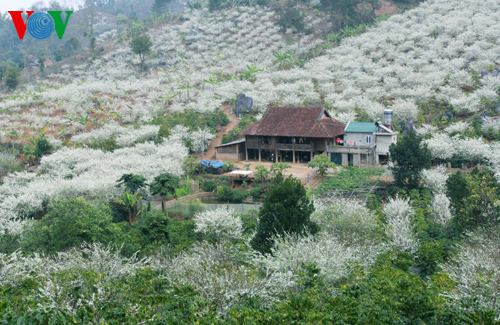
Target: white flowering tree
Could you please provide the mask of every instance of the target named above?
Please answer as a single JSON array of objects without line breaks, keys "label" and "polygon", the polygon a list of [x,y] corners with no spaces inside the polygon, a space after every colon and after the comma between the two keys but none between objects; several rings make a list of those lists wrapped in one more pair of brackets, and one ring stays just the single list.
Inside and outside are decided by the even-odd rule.
[{"label": "white flowering tree", "polygon": [[391,244],[401,250],[411,253],[415,253],[418,248],[418,241],[413,232],[412,220],[414,215],[414,211],[410,204],[410,200],[396,197],[394,198],[390,198],[383,208],[383,212],[387,218],[387,223],[385,229],[385,231],[390,240]]},{"label": "white flowering tree", "polygon": [[479,311],[495,311],[497,320],[500,316],[500,259],[499,255],[500,247],[500,237],[497,230],[488,230],[484,229],[470,234],[468,240],[464,243],[457,246],[458,253],[447,263],[440,265],[442,269],[457,285],[445,294],[451,298],[458,308],[466,308],[466,311],[473,313]]},{"label": "white flowering tree", "polygon": [[450,211],[450,201],[448,197],[443,193],[435,193],[433,199],[431,207],[431,211],[435,221],[444,225],[446,225],[449,220],[453,217]]},{"label": "white flowering tree", "polygon": [[196,214],[194,218],[196,226],[195,231],[203,233],[208,237],[212,239],[217,243],[219,243],[225,240],[234,240],[241,239],[242,235],[242,222],[240,217],[235,215],[235,210],[227,207],[223,207],[213,210],[209,210]]},{"label": "white flowering tree", "polygon": [[435,193],[443,193],[446,189],[446,183],[448,176],[446,173],[446,168],[444,165],[440,165],[433,169],[427,169],[422,171],[422,176],[423,180],[428,188]]},{"label": "white flowering tree", "polygon": [[247,262],[253,262],[249,256],[241,256],[241,252],[223,243],[214,245],[205,242],[194,246],[192,251],[181,255],[166,264],[158,264],[158,268],[166,270],[166,277],[174,283],[192,285],[205,299],[214,303],[217,308],[218,314],[222,314],[243,298],[259,297],[266,303],[278,300],[278,294],[295,285],[292,280],[292,272],[268,272],[266,276],[262,277],[258,275],[258,271],[255,267],[242,265],[237,262],[243,259]]},{"label": "white flowering tree", "polygon": [[209,140],[215,138],[215,135],[211,133],[209,129],[205,128],[204,129],[198,128],[198,130],[194,131],[190,134],[190,137],[192,145],[192,149],[196,152],[201,152],[202,156],[202,161],[204,158],[204,153],[207,149],[208,148]]},{"label": "white flowering tree", "polygon": [[336,237],[341,241],[351,245],[363,243],[369,243],[376,242],[379,237],[377,220],[377,216],[372,213],[361,201],[354,199],[333,198],[330,200],[314,200],[315,211],[311,216],[311,220],[319,225],[322,233],[323,232]]},{"label": "white flowering tree", "polygon": [[275,244],[271,250],[273,254],[263,255],[259,254],[257,260],[261,267],[274,273],[285,274],[289,272],[295,276],[297,276],[304,271],[303,266],[308,264],[315,263],[320,270],[320,274],[331,283],[347,276],[356,264],[362,265],[367,268],[375,261],[376,257],[386,249],[384,245],[349,246],[344,242],[326,232],[317,236],[306,236],[302,237],[294,236],[289,236],[279,237],[275,240]]}]

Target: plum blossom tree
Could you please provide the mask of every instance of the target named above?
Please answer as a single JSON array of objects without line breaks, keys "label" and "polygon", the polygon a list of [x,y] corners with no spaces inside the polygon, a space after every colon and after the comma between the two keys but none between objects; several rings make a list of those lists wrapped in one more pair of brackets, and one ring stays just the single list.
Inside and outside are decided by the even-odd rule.
[{"label": "plum blossom tree", "polygon": [[351,199],[332,198],[328,200],[315,200],[315,212],[311,215],[311,220],[319,225],[322,233],[326,233],[337,238],[341,241],[349,245],[378,242],[381,237],[380,235],[377,217],[359,200]]},{"label": "plum blossom tree", "polygon": [[209,129],[205,128],[204,129],[198,128],[198,130],[191,133],[190,136],[191,141],[193,150],[196,152],[201,152],[202,156],[202,159],[204,159],[204,152],[207,150],[208,146],[209,140],[215,138],[215,135],[211,133]]},{"label": "plum blossom tree", "polygon": [[434,218],[434,220],[444,225],[446,225],[449,220],[453,217],[450,211],[450,201],[448,197],[443,193],[435,193],[434,196],[431,207],[432,214]]},{"label": "plum blossom tree", "polygon": [[457,285],[446,292],[446,296],[452,299],[453,304],[457,307],[462,309],[467,306],[465,311],[473,314],[484,315],[486,311],[493,311],[497,319],[500,314],[500,307],[498,299],[500,292],[500,275],[499,271],[500,267],[498,254],[499,250],[500,237],[496,229],[481,229],[473,233],[468,233],[468,238],[466,242],[457,246],[458,253],[448,262],[440,266],[442,269]]},{"label": "plum blossom tree", "polygon": [[227,207],[222,207],[214,210],[210,210],[196,214],[194,219],[196,227],[195,232],[200,232],[205,234],[209,238],[215,241],[216,244],[219,244],[225,240],[236,240],[242,238],[242,222],[240,217],[234,215],[235,211]]},{"label": "plum blossom tree", "polygon": [[446,189],[446,182],[448,178],[448,175],[446,175],[446,168],[444,165],[440,165],[433,169],[427,169],[422,171],[422,179],[431,190],[435,193],[443,193]]},{"label": "plum blossom tree", "polygon": [[413,230],[412,219],[415,213],[409,202],[409,199],[405,199],[396,197],[394,198],[390,198],[388,202],[384,205],[383,211],[387,218],[387,223],[385,229],[385,231],[390,240],[391,244],[403,251],[414,253],[418,250],[418,239],[414,237]]}]

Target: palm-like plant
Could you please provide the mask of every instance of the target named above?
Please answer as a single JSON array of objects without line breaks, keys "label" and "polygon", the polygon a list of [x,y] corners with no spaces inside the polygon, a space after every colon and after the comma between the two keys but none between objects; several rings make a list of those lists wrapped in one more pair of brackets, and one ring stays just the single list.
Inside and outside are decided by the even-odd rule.
[{"label": "palm-like plant", "polygon": [[125,209],[128,213],[129,219],[129,223],[131,226],[133,222],[137,216],[138,215],[137,210],[137,204],[142,198],[142,196],[137,193],[132,193],[126,192],[120,197],[115,198],[118,203],[124,206]]},{"label": "palm-like plant", "polygon": [[212,85],[213,95],[215,92],[215,84],[216,86],[219,82],[217,78],[217,74],[213,73],[209,79],[204,79],[203,82]]}]

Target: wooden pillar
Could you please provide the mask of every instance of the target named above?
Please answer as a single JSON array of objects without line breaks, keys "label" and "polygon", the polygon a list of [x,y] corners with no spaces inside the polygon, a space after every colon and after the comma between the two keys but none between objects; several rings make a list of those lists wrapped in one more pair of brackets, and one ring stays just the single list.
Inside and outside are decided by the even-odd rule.
[{"label": "wooden pillar", "polygon": [[293,163],[294,165],[296,161],[295,158],[295,151],[294,146],[292,151],[293,157]]},{"label": "wooden pillar", "polygon": [[259,149],[259,162],[261,162],[261,149]]},{"label": "wooden pillar", "polygon": [[245,141],[245,161],[248,161],[248,154],[247,141]]},{"label": "wooden pillar", "polygon": [[278,152],[277,145],[276,143],[275,154],[275,162],[279,162],[278,159]]}]

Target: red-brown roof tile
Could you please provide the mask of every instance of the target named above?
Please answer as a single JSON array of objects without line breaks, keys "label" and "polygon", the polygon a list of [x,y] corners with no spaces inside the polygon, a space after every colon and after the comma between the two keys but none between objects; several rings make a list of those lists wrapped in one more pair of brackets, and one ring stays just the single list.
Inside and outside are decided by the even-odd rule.
[{"label": "red-brown roof tile", "polygon": [[256,122],[239,133],[239,135],[277,136],[294,137],[327,138],[333,138],[343,134],[345,126],[344,124],[331,118],[327,111],[323,108],[319,107],[269,107],[260,121]]}]

